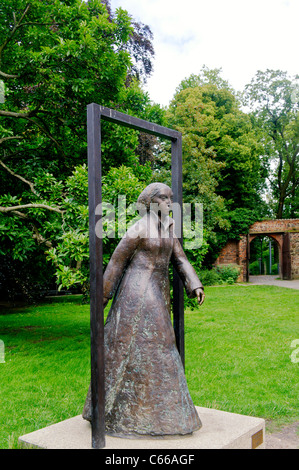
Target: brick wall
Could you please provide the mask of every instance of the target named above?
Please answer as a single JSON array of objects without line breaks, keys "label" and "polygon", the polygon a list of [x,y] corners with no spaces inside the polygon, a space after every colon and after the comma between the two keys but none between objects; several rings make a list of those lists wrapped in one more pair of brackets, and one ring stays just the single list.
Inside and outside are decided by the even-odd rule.
[{"label": "brick wall", "polygon": [[272,232],[283,232],[288,231],[295,230],[299,231],[299,219],[277,219],[275,220],[267,220],[259,222],[254,223],[249,229],[249,233],[253,233],[257,232],[261,233]]},{"label": "brick wall", "polygon": [[291,261],[292,279],[299,279],[299,233],[290,233],[290,247]]},{"label": "brick wall", "polygon": [[[249,230],[249,241],[251,241],[258,235],[262,234],[270,236],[278,242],[280,254],[279,258],[280,265],[282,265],[282,251],[283,235],[285,232],[289,232],[290,238],[291,273],[291,279],[299,279],[299,219],[278,219],[276,220],[267,220],[254,223]],[[238,281],[246,281],[247,269],[247,236],[243,235],[240,240],[229,240],[226,246],[221,251],[214,265],[221,264],[238,264],[242,268]]]},{"label": "brick wall", "polygon": [[230,240],[222,250],[216,262],[216,264],[239,264],[239,241],[235,240]]}]

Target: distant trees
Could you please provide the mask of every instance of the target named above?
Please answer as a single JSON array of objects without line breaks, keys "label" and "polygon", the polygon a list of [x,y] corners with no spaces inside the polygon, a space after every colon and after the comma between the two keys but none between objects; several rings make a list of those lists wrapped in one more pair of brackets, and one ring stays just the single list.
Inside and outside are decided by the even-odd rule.
[{"label": "distant trees", "polygon": [[[192,74],[180,83],[168,110],[169,123],[183,133],[184,168],[184,198],[195,198],[203,203],[205,225],[209,247],[205,262],[212,261],[228,238],[238,238],[240,233],[245,233],[249,226],[257,220],[267,217],[285,218],[298,216],[299,197],[298,192],[299,175],[298,170],[299,124],[298,102],[299,98],[299,77],[289,78],[285,72],[268,70],[264,72],[259,71],[243,93],[236,93],[226,80],[221,77],[221,69],[208,69],[205,65],[197,76]],[[251,110],[245,112],[243,105]],[[270,189],[266,182],[270,182]]]},{"label": "distant trees", "polygon": [[263,153],[268,157],[273,169],[270,175],[270,184],[272,195],[272,202],[274,214],[277,218],[298,217],[299,213],[299,198],[298,194],[299,176],[298,160],[299,152],[299,75],[292,78],[288,77],[287,73],[279,70],[266,70],[265,72],[259,71],[245,89],[244,96],[244,102],[251,107],[251,116],[254,127],[260,131],[260,141],[263,146]]},{"label": "distant trees", "polygon": [[212,250],[214,256],[210,256],[211,260],[218,254],[220,245],[224,244],[227,238],[234,236],[237,229],[245,229],[244,225],[252,223],[265,212],[265,206],[261,197],[267,173],[267,161],[263,156],[263,149],[251,121],[250,117],[240,109],[240,103],[233,90],[226,81],[221,78],[219,69],[210,70],[205,67],[199,75],[194,75],[182,81],[169,107],[168,114],[169,123],[183,133],[183,142],[184,194],[187,199],[195,199],[203,203],[204,213],[204,224],[209,233],[210,255]]}]

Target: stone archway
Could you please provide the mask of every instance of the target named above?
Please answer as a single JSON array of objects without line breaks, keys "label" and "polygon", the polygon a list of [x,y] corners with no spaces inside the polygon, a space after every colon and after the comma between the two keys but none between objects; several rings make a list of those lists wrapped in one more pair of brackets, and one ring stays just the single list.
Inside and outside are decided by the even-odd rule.
[{"label": "stone archway", "polygon": [[254,223],[249,229],[248,234],[240,236],[240,240],[229,240],[225,247],[221,251],[215,263],[216,265],[227,264],[237,264],[240,268],[240,275],[238,280],[248,282],[249,278],[249,270],[248,270],[250,255],[250,243],[256,236],[261,235],[267,236],[275,239],[279,247],[279,262],[281,269],[280,274],[283,279],[299,279],[299,219],[279,219],[275,220],[266,220]]},{"label": "stone archway", "polygon": [[249,243],[247,256],[248,262],[249,276],[254,275],[274,275],[282,277],[282,258],[283,238],[281,235],[273,234],[266,234],[258,235],[254,234],[249,236]]}]

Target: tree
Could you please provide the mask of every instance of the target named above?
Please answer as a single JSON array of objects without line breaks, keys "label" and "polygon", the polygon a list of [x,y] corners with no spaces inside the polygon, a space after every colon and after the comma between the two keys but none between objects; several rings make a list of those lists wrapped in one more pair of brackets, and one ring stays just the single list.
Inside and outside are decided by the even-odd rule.
[{"label": "tree", "polygon": [[184,158],[183,162],[184,180],[184,191],[186,199],[198,200],[204,204],[204,223],[207,230],[206,235],[209,246],[209,252],[205,259],[205,263],[211,264],[228,238],[235,237],[235,231],[240,225],[240,207],[246,212],[246,220],[249,224],[258,219],[265,209],[261,196],[267,171],[266,162],[261,156],[262,148],[259,143],[258,137],[253,127],[249,116],[241,111],[239,102],[228,83],[219,76],[220,70],[210,71],[205,67],[203,73],[186,79],[180,84],[174,97],[169,107],[169,122],[183,133],[183,144]]},{"label": "tree", "polygon": [[[145,84],[153,69],[153,65],[152,61],[155,54],[152,42],[153,38],[153,34],[149,26],[137,21],[130,15],[129,15],[131,22],[132,30],[129,36],[129,39],[127,43],[123,45],[123,50],[125,50],[129,53],[131,60],[131,66],[128,75],[128,84],[133,77]],[[109,15],[109,19],[111,22],[115,18],[115,14],[112,10],[110,0],[100,0],[106,7]]]},{"label": "tree", "polygon": [[270,183],[275,204],[275,214],[277,218],[298,216],[298,195],[296,196],[299,182],[298,163],[299,139],[299,110],[298,75],[293,78],[288,77],[287,73],[279,70],[266,70],[265,72],[259,71],[245,89],[244,96],[244,103],[250,106],[251,110],[252,121],[255,127],[260,130],[264,153],[275,167],[270,177]]},{"label": "tree", "polygon": [[190,81],[186,78],[179,87],[173,101],[170,106],[170,111],[176,115],[184,115],[185,127],[189,129],[188,134],[200,141],[206,150],[214,153],[215,160],[221,165],[221,170],[217,177],[217,193],[226,200],[226,206],[231,210],[240,207],[255,208],[257,204],[261,203],[261,195],[267,173],[267,161],[262,154],[262,150],[257,133],[253,127],[249,116],[240,110],[240,103],[228,83],[219,76],[220,70],[209,70],[205,67],[202,75],[191,76]]},{"label": "tree", "polygon": [[[204,117],[201,111],[201,107],[197,99],[197,89],[192,89],[188,88],[180,92],[175,96],[170,105],[167,116],[169,125],[182,133],[183,157],[183,198],[184,202],[195,203],[201,203],[203,207],[204,233],[204,242],[200,250],[197,250],[196,257],[196,266],[200,266],[206,254],[208,249],[215,238],[215,232],[221,227],[227,226],[224,214],[226,211],[223,197],[216,194],[216,190],[221,170],[224,164],[216,161],[216,155],[213,149],[206,146],[205,141],[200,132],[204,127]],[[167,173],[165,163],[169,164],[169,154],[163,154],[161,160],[164,167],[157,168],[161,178],[166,179]],[[194,259],[195,253],[188,253],[190,259]]]},{"label": "tree", "polygon": [[191,88],[200,87],[207,84],[214,85],[219,89],[225,89],[229,90],[232,94],[236,94],[235,93],[234,89],[230,86],[229,82],[221,77],[222,68],[209,69],[205,64],[201,70],[200,74],[192,74],[188,77],[182,80],[176,89],[176,94],[183,90],[187,88]]},{"label": "tree", "polygon": [[[61,206],[63,230],[59,237],[54,237],[55,241],[46,252],[48,260],[53,264],[59,289],[77,287],[85,294],[89,294],[89,237],[88,214],[88,174],[86,165],[75,167],[72,174],[65,182]],[[108,214],[109,210],[113,210],[111,219],[103,223],[104,237],[103,264],[105,268],[118,242],[118,195],[125,195],[128,207],[137,200],[138,196],[145,187],[147,183],[138,179],[131,168],[122,166],[118,168],[112,168],[103,178],[102,195],[103,201],[109,205],[104,206],[104,216]],[[133,214],[129,214],[126,218],[126,224],[136,215],[133,210]]]},{"label": "tree", "polygon": [[[132,75],[127,84],[132,65],[127,45],[134,30],[129,14],[120,8],[113,15],[100,0],[83,1],[73,0],[66,2],[51,0],[45,3],[33,0],[28,4],[22,0],[0,3],[0,75],[5,85],[5,100],[0,105],[0,168],[3,193],[0,198],[1,254],[10,266],[14,262],[32,264],[38,261],[39,265],[45,264],[45,252],[61,243],[61,236],[66,240],[73,240],[74,250],[76,244],[70,233],[75,234],[77,225],[79,239],[82,234],[86,212],[84,203],[78,200],[80,189],[70,196],[69,181],[73,177],[74,167],[79,172],[87,158],[86,127],[86,104],[93,102],[134,114],[141,110],[144,118],[149,115],[160,123],[164,116],[159,106],[153,106]],[[149,165],[139,168],[139,157],[136,151],[139,144],[138,134],[134,131],[104,123],[103,128],[103,173],[107,174],[111,166],[126,165],[132,167],[138,181],[146,181],[150,170]]]},{"label": "tree", "polygon": [[63,3],[57,0],[51,0],[47,4],[35,0],[27,4],[21,1],[14,1],[2,5],[1,14],[0,43],[1,74],[5,82],[6,98],[0,110],[2,133],[5,145],[5,159],[25,157],[43,159],[51,153],[51,161],[60,160],[59,171],[63,168],[68,171],[73,167],[75,158],[79,162],[87,149],[79,143],[86,140],[86,104],[93,101],[109,104],[116,100],[120,89],[124,84],[130,64],[129,54],[122,50],[122,44],[128,40],[131,31],[130,20],[124,10],[119,10],[114,21],[110,23],[105,5],[96,0],[86,3],[79,0]]}]

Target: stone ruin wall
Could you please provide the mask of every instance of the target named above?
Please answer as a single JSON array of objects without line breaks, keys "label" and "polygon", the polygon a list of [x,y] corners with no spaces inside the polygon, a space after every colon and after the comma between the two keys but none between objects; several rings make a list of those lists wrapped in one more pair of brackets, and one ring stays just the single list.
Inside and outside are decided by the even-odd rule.
[{"label": "stone ruin wall", "polygon": [[[283,234],[289,232],[290,242],[291,272],[291,279],[299,279],[299,219],[278,219],[276,220],[266,220],[254,223],[249,230],[249,240],[250,242],[258,235],[264,234],[270,236],[276,240],[279,246],[280,258],[280,265],[282,265],[282,254]],[[240,266],[240,275],[237,281],[246,281],[247,267],[247,236],[243,235],[240,240],[229,240],[225,247],[221,251],[214,265],[233,264]]]}]

